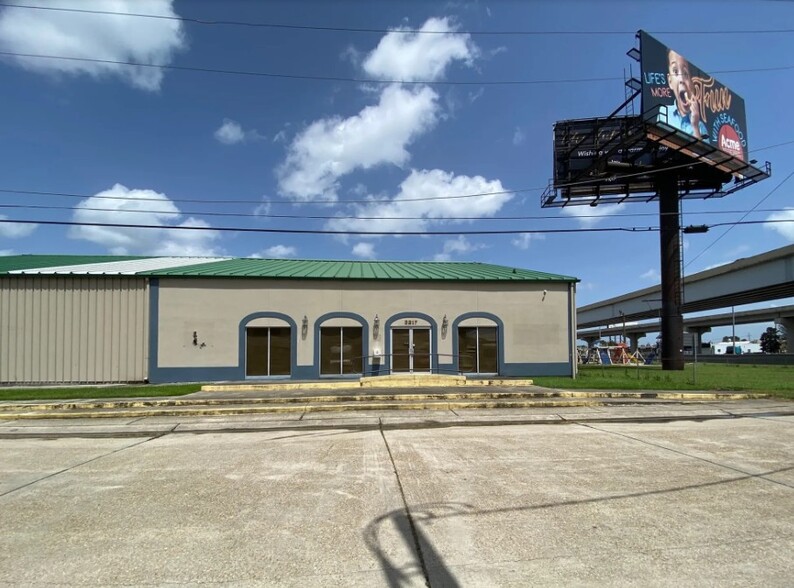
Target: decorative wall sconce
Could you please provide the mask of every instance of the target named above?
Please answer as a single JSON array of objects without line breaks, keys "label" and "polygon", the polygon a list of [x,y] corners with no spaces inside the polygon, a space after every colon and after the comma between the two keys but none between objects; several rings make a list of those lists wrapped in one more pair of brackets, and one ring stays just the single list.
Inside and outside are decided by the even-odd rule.
[{"label": "decorative wall sconce", "polygon": [[448,319],[446,313],[443,317],[441,325],[441,331],[442,339],[445,339],[447,334],[449,324]]},{"label": "decorative wall sconce", "polygon": [[304,315],[301,325],[301,338],[304,339],[306,338],[308,331],[308,319],[306,315]]},{"label": "decorative wall sconce", "polygon": [[377,339],[379,335],[380,321],[379,317],[376,313],[374,320],[373,321],[373,339]]}]

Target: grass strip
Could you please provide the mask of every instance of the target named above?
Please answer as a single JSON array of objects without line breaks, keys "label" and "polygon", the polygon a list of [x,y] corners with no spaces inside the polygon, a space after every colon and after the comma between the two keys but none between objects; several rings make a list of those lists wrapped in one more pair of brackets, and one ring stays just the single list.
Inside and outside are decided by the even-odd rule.
[{"label": "grass strip", "polygon": [[576,389],[651,390],[688,390],[733,391],[767,393],[777,397],[794,399],[794,366],[744,365],[688,363],[683,371],[662,371],[660,366],[628,365],[611,366],[601,365],[588,365],[580,366],[577,378],[561,377],[532,377],[536,385],[553,388]]}]

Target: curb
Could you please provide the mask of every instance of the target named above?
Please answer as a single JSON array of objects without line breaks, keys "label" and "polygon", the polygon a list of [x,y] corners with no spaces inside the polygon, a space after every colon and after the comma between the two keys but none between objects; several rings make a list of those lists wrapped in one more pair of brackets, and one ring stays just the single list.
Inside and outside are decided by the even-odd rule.
[{"label": "curb", "polygon": [[668,423],[686,421],[703,421],[794,416],[794,410],[785,410],[757,413],[693,413],[684,415],[626,416],[621,417],[609,416],[567,417],[563,415],[523,415],[512,418],[481,416],[468,419],[448,417],[444,418],[402,420],[396,417],[392,420],[388,417],[371,417],[367,423],[357,419],[339,419],[334,422],[300,421],[278,422],[266,422],[259,425],[247,423],[243,426],[216,425],[212,423],[194,423],[166,425],[135,425],[75,426],[70,430],[57,427],[40,427],[0,428],[0,439],[15,439],[102,438],[120,438],[147,437],[156,438],[172,435],[185,435],[295,431],[317,431],[333,429],[360,432],[364,431],[470,427],[545,425],[577,425],[616,423],[638,424],[645,423]]}]

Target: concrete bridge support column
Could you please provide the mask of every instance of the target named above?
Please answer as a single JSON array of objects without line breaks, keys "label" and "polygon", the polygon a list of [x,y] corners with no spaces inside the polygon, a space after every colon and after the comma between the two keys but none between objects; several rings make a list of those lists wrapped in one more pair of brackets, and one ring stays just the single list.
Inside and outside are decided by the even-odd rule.
[{"label": "concrete bridge support column", "polygon": [[702,335],[707,332],[711,332],[711,327],[689,327],[688,330],[693,336],[693,348],[699,356],[701,353]]},{"label": "concrete bridge support column", "polygon": [[639,342],[640,339],[646,336],[646,333],[629,333],[627,335],[629,346],[629,348],[632,353],[637,351]]}]

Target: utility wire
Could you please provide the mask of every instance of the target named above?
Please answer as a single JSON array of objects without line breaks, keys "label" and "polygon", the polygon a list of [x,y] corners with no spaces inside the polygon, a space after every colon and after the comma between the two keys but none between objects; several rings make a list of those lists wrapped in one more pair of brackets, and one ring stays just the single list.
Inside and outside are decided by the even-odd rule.
[{"label": "utility wire", "polygon": [[[317,205],[326,206],[336,204],[375,204],[379,202],[368,199],[349,199],[336,201],[322,200],[304,202],[292,200],[275,200],[265,201],[261,200],[195,199],[168,199],[172,202],[201,203],[212,204],[284,204]],[[698,160],[657,169],[612,176],[596,180],[592,179],[555,185],[557,189],[582,185],[591,185],[596,182],[616,181],[638,176],[646,176],[701,164]],[[399,202],[412,202],[465,199],[499,195],[503,195],[546,190],[549,186],[476,193],[470,194],[399,199]],[[139,197],[111,196],[90,196],[83,194],[22,190],[6,188],[0,188],[0,193],[14,193],[21,194],[103,199],[133,201],[161,201],[158,199]]]},{"label": "utility wire", "polygon": [[[397,29],[307,25],[231,20],[212,20],[178,16],[71,8],[38,6],[19,4],[0,4],[0,7],[87,14],[122,16],[184,22],[201,25],[222,26],[237,26],[257,28],[341,32],[385,34],[389,33],[441,35],[445,34],[507,36],[604,35],[618,35],[635,34],[637,31],[606,31],[600,30],[578,31],[535,31],[531,30],[481,31],[450,31],[401,28]],[[655,34],[702,35],[745,34],[780,34],[793,33],[794,29],[743,29],[739,30],[701,30],[679,31],[649,31]]]},{"label": "utility wire", "polygon": [[[554,229],[478,230],[426,231],[361,231],[339,230],[285,229],[250,227],[226,227],[136,224],[130,223],[111,223],[68,221],[46,221],[26,219],[18,220],[0,219],[0,223],[54,226],[85,226],[89,227],[176,230],[288,234],[399,236],[495,235],[544,234],[586,233],[597,232],[625,232],[634,233],[659,232],[660,228],[655,226],[641,227],[618,227]],[[794,222],[794,218],[790,220],[726,222],[711,224],[709,228],[734,225],[749,225],[767,223],[785,223]]]},{"label": "utility wire", "polygon": [[[228,217],[270,219],[312,220],[417,220],[450,221],[513,221],[536,220],[554,220],[569,221],[587,218],[596,218],[603,219],[608,218],[657,217],[667,215],[677,215],[677,213],[623,213],[578,215],[574,216],[544,215],[508,216],[484,217],[454,217],[432,218],[420,216],[356,216],[334,215],[302,215],[254,213],[213,212],[199,211],[179,211],[178,215],[202,217]],[[147,209],[114,209],[84,206],[61,206],[22,204],[0,204],[0,209],[31,210],[47,210],[82,211],[143,214],[174,214],[170,211]],[[700,215],[737,214],[756,212],[760,213],[783,212],[790,209],[782,208],[765,209],[718,211],[692,211],[686,213],[687,217]]]},{"label": "utility wire", "polygon": [[[712,227],[725,226],[729,226],[729,228],[702,250],[684,266],[684,269],[700,257],[724,237],[737,225],[765,223],[772,223],[781,222],[773,220],[761,221],[744,221],[744,219],[773,194],[794,175],[794,171],[792,171],[754,206],[748,211],[734,224],[729,223],[712,225]],[[782,222],[794,222],[794,217],[790,220],[783,220]]]},{"label": "utility wire", "polygon": [[[269,78],[358,83],[387,85],[394,84],[417,85],[466,86],[510,86],[589,83],[624,80],[620,77],[604,77],[539,80],[501,80],[479,81],[423,80],[399,80],[347,77],[276,73],[248,70],[234,70],[217,68],[144,63],[139,62],[81,57],[24,53],[5,51],[0,51],[0,56],[46,59],[129,66],[169,70]],[[794,70],[794,65],[758,68],[750,68],[727,70],[715,70],[712,74],[764,72]]]},{"label": "utility wire", "polygon": [[28,219],[20,220],[14,220],[0,219],[0,223],[32,224],[40,225],[106,227],[142,229],[177,230],[265,233],[288,234],[334,235],[407,236],[464,235],[501,235],[563,233],[594,232],[644,232],[659,231],[658,227],[616,227],[526,230],[527,229],[505,230],[464,230],[442,231],[361,231],[339,230],[285,229],[250,227],[234,227],[224,226],[220,227],[173,225],[159,225],[124,223],[84,222],[78,221],[41,221]]},{"label": "utility wire", "polygon": [[[143,63],[129,61],[37,54],[0,51],[0,55],[15,57],[72,61],[151,68],[169,70],[269,78],[321,81],[362,83],[370,84],[443,85],[452,86],[459,85],[464,86],[525,85],[548,84],[589,83],[611,81],[618,81],[624,79],[619,77],[608,77],[573,79],[543,80],[464,81],[426,80],[390,80],[336,76],[329,76],[290,74],[245,70],[235,70],[216,68]],[[783,69],[794,69],[793,65]]]}]

